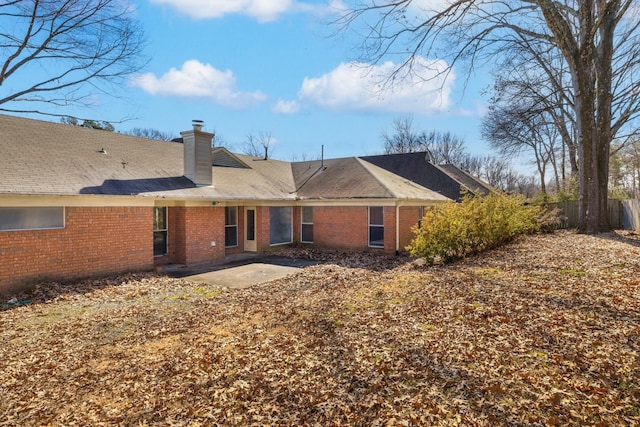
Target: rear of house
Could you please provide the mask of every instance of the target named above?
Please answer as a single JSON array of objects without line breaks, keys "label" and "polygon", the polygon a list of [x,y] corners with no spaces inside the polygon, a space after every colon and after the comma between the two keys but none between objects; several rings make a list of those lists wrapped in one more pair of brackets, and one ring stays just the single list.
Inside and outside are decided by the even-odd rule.
[{"label": "rear of house", "polygon": [[425,208],[450,199],[435,191],[357,157],[292,163],[231,153],[223,148],[211,148],[214,135],[203,131],[200,124],[182,133],[182,142],[164,142],[73,126],[0,115],[0,292],[9,292],[46,279],[61,281],[135,271],[146,271],[163,264],[192,264],[219,259],[238,252],[263,252],[275,246],[293,243],[350,250],[401,251],[411,240],[411,227],[419,221]]}]

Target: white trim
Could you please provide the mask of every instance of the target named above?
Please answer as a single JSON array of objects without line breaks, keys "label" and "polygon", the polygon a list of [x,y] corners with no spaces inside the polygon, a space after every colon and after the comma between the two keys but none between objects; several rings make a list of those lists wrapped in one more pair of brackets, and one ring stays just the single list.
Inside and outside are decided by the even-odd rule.
[{"label": "white trim", "polygon": [[[375,205],[373,206],[368,206],[368,222],[367,235],[368,247],[373,248],[385,248],[384,241],[384,206]],[[371,226],[381,228],[383,229],[383,242],[382,246],[376,245],[371,245],[371,237],[370,239],[371,231]],[[382,208],[382,224],[371,224],[371,208]]]},{"label": "white trim", "polygon": [[0,194],[0,205],[7,207],[27,207],[32,206],[53,207],[57,206],[80,207],[109,207],[113,206],[148,207],[154,206],[181,207],[221,207],[232,206],[251,207],[322,206],[432,206],[448,201],[393,199],[350,199],[302,200],[298,199],[264,200],[230,199],[219,198],[185,199],[174,198],[163,196],[123,196],[101,195],[72,195],[40,194],[36,195],[12,194]]},{"label": "white trim", "polygon": [[[238,212],[239,210],[237,206],[225,206],[225,226],[224,224],[225,232],[225,248],[235,248],[239,246],[238,231],[239,224],[238,217]],[[226,232],[227,228],[232,228],[230,227],[235,227],[236,233],[236,240],[235,238],[236,244],[234,245],[226,246]],[[231,208],[235,209],[235,224],[231,224],[227,225],[226,222],[226,210],[229,209],[233,209]]]},{"label": "white trim", "polygon": [[[258,211],[256,206],[243,206],[243,216],[244,220],[243,227],[243,247],[244,251],[251,252],[256,252],[258,243],[257,223]],[[251,210],[255,213],[254,214],[253,222],[254,232],[253,240],[248,240],[248,235],[247,231],[248,223],[248,211]]]},{"label": "white trim", "polygon": [[[154,218],[152,220],[152,226],[155,219],[155,208],[160,209],[160,208],[164,210],[164,217],[165,229],[153,229],[153,233],[160,232],[165,232],[166,234],[164,253],[157,255],[154,252],[154,258],[162,257],[169,254],[169,209],[165,206],[154,206],[153,209]],[[155,252],[155,247],[154,250]]]},{"label": "white trim", "polygon": [[301,243],[312,244],[315,242],[312,240],[311,241],[303,240],[303,226],[306,225],[311,225],[312,227],[312,231],[313,233],[313,229],[314,223],[304,222],[303,219],[304,218],[303,211],[304,208],[311,208],[312,210],[312,216],[313,214],[313,206],[301,206],[300,209],[300,220],[301,218],[300,227],[300,241]]},{"label": "white trim", "polygon": [[49,195],[6,195],[0,195],[0,205],[4,207],[57,207],[61,206],[72,207],[150,207],[155,206],[154,199],[147,199],[128,197],[94,196],[71,196]]}]

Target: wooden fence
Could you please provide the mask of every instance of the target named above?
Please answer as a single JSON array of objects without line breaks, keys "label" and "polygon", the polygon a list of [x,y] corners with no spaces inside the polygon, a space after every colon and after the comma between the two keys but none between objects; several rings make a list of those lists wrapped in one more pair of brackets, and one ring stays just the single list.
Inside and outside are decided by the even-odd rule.
[{"label": "wooden fence", "polygon": [[[610,226],[615,229],[627,229],[640,230],[640,201],[635,199],[630,200],[608,200],[608,210]],[[563,201],[565,202],[550,203],[548,208],[552,209],[555,207],[559,208],[566,219],[562,225],[565,228],[577,228],[579,220],[579,206],[578,201]]]},{"label": "wooden fence", "polygon": [[640,200],[636,199],[632,199],[628,200],[622,200],[623,210],[623,229],[640,231]]}]

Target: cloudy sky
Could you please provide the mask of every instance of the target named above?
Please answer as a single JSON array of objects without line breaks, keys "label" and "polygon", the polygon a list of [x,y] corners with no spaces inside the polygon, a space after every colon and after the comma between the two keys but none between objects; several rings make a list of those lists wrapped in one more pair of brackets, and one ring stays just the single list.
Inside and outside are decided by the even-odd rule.
[{"label": "cloudy sky", "polygon": [[[152,59],[145,70],[127,83],[127,97],[102,100],[96,105],[104,119],[117,121],[125,117],[131,119],[116,125],[116,129],[151,128],[178,135],[179,131],[188,129],[192,119],[204,120],[206,130],[217,133],[232,150],[241,151],[248,134],[269,134],[273,139],[272,156],[285,160],[319,157],[322,144],[327,158],[380,153],[383,146],[380,135],[383,130],[391,131],[394,118],[412,117],[416,129],[450,131],[465,139],[472,153],[487,154],[486,145],[479,140],[478,126],[486,105],[480,93],[488,80],[471,81],[463,91],[465,77],[452,73],[445,79],[412,78],[398,83],[390,90],[379,84],[395,66],[391,61],[372,66],[362,61],[354,38],[330,36],[335,29],[329,26],[332,5],[322,0],[136,0],[137,12],[149,39],[148,53]],[[424,77],[446,66],[439,58],[418,58]]]}]

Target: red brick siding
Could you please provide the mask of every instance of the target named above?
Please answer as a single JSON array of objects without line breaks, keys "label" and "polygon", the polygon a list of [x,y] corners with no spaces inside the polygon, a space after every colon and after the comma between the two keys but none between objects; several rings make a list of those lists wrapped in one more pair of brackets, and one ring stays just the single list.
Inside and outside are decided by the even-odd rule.
[{"label": "red brick siding", "polygon": [[301,215],[302,209],[300,206],[292,207],[293,211],[292,216],[293,225],[292,223],[293,237],[293,242],[300,243],[301,239]]},{"label": "red brick siding", "polygon": [[[356,250],[375,250],[375,248],[369,248],[369,214],[367,206],[314,206],[313,210],[314,220],[314,246]],[[389,252],[395,251],[395,206],[384,207],[384,236],[385,244],[384,251]],[[300,226],[299,221],[296,227]]]},{"label": "red brick siding", "polygon": [[256,208],[256,230],[257,248],[257,252],[263,252],[270,248],[270,208],[267,206],[260,206]]},{"label": "red brick siding", "polygon": [[[225,207],[169,207],[168,212],[168,255],[155,258],[155,265],[162,265],[174,263],[181,264],[190,264],[222,258],[225,256]],[[211,241],[215,241],[216,245],[211,245]]]},{"label": "red brick siding", "polygon": [[400,219],[399,223],[400,227],[400,240],[399,238],[400,246],[399,244],[400,251],[404,251],[407,245],[410,243],[414,236],[414,234],[412,231],[412,227],[417,224],[420,219],[419,214],[419,207],[410,207],[406,206],[404,207],[400,207]]},{"label": "red brick siding", "polygon": [[67,207],[65,211],[65,228],[57,230],[20,231],[0,232],[0,292],[21,288],[37,281],[54,280],[69,280],[127,272],[149,270],[153,268],[152,207]]},{"label": "red brick siding", "polygon": [[[225,242],[224,226],[225,222],[225,216],[224,207],[210,207],[191,207],[181,208],[184,212],[184,221],[182,225],[184,229],[184,264],[191,264],[215,259],[224,258],[225,254],[224,242]],[[211,245],[212,240],[216,242],[216,246]]]},{"label": "red brick siding", "polygon": [[395,252],[396,248],[396,207],[392,206],[387,206],[383,208],[384,216],[384,252]]}]

